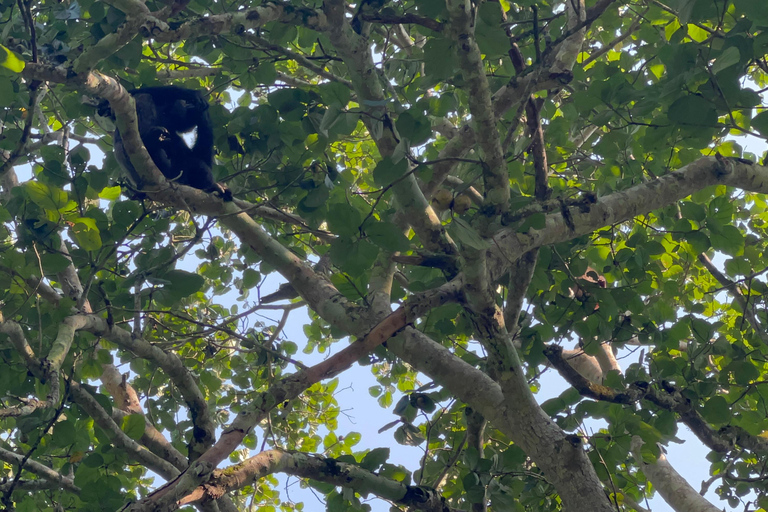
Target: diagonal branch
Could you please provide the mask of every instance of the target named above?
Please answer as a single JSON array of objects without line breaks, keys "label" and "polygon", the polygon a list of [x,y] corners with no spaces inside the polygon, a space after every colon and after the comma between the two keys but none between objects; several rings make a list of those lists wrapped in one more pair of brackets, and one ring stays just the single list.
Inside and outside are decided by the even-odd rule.
[{"label": "diagonal branch", "polygon": [[127,16],[125,21],[114,33],[106,35],[94,45],[87,47],[73,63],[72,68],[78,74],[92,69],[97,66],[99,62],[107,58],[131,42],[142,29],[149,33],[160,32],[168,30],[168,25],[151,15],[150,11],[143,2],[128,0],[116,0],[107,4],[112,3],[118,8],[124,11]]},{"label": "diagonal branch", "polygon": [[720,508],[716,507],[697,492],[672,466],[668,461],[664,453],[660,453],[658,459],[654,462],[648,462],[642,457],[641,450],[644,441],[638,436],[632,436],[631,449],[640,467],[648,480],[664,499],[671,508],[676,511],[693,510],[700,512],[720,512]]},{"label": "diagonal branch", "polygon": [[[558,88],[572,79],[571,70],[579,53],[575,49],[583,44],[584,31],[576,27],[581,27],[580,19],[584,9],[577,10],[575,5],[568,8],[568,26],[575,29],[573,33],[569,33],[549,48],[557,56],[549,67],[541,65],[528,69],[525,73],[517,75],[492,95],[492,109],[497,119],[510,109],[520,104],[536,91]],[[449,158],[462,158],[476,142],[476,133],[469,122],[458,130],[459,136],[452,139],[441,151],[439,159],[448,159],[435,166],[433,176],[425,190],[425,195],[431,198],[449,173],[455,168],[456,161]],[[616,0],[602,0],[587,12],[585,23],[590,24]],[[569,50],[563,50],[567,46]]]},{"label": "diagonal branch", "polygon": [[[61,488],[67,491],[77,494],[81,492],[80,488],[75,485],[72,479],[61,474],[34,460],[30,459],[24,463],[24,469],[56,485],[57,488]],[[4,461],[10,464],[17,465],[21,464],[24,459],[24,456],[10,451],[0,447],[0,460]]]},{"label": "diagonal branch", "polygon": [[115,327],[110,328],[107,321],[95,315],[80,315],[69,319],[76,319],[80,329],[99,335],[137,356],[150,361],[162,369],[178,388],[190,411],[190,416],[194,426],[192,438],[190,442],[190,453],[193,460],[213,445],[215,433],[215,425],[209,412],[207,402],[195,379],[176,354],[166,352],[161,349],[123,329]]},{"label": "diagonal branch", "polygon": [[253,401],[253,405],[239,414],[233,422],[224,432],[216,444],[204,454],[179,478],[149,496],[130,509],[135,511],[155,509],[151,507],[179,499],[210,478],[215,467],[232,453],[256,424],[264,418],[269,411],[279,404],[297,397],[311,385],[323,379],[336,375],[349,367],[360,358],[387,340],[411,320],[404,308],[400,308],[380,323],[364,338],[347,347],[337,354],[314,366],[282,379]]},{"label": "diagonal branch", "polygon": [[[349,70],[354,89],[362,108],[368,115],[363,119],[382,157],[392,157],[399,145],[407,143],[396,138],[394,127],[386,108],[386,98],[373,57],[372,49],[367,39],[357,35],[345,18],[345,2],[334,0],[323,3],[323,7],[330,24],[328,35]],[[422,192],[413,173],[408,172],[391,185],[396,197],[401,223],[410,225],[428,250],[450,254],[456,254],[456,246],[447,234],[442,224]]]},{"label": "diagonal branch", "polygon": [[451,20],[450,32],[458,43],[457,50],[459,61],[464,77],[470,89],[468,96],[469,106],[476,133],[476,139],[482,149],[484,157],[483,176],[485,184],[485,202],[491,215],[495,215],[508,210],[510,193],[509,180],[496,122],[489,84],[486,76],[483,58],[474,36],[470,3],[466,0],[448,0],[446,4],[448,8]]},{"label": "diagonal branch", "polygon": [[562,209],[568,213],[567,218],[560,212],[547,214],[544,227],[540,230],[530,230],[526,233],[518,233],[515,228],[509,228],[499,233],[494,239],[489,265],[494,282],[504,274],[509,265],[530,249],[564,241],[592,232],[604,227],[627,221],[637,216],[671,204],[711,185],[722,184],[757,193],[768,194],[768,167],[747,163],[734,159],[704,157],[657,179],[602,197],[586,208],[566,206]]},{"label": "diagonal branch", "polygon": [[676,413],[679,417],[704,444],[715,452],[724,453],[734,448],[734,441],[725,433],[719,432],[712,428],[701,416],[695,407],[678,389],[667,383],[664,390],[660,390],[644,382],[637,382],[623,390],[617,390],[590,381],[578,373],[563,357],[563,349],[556,345],[550,345],[543,351],[554,368],[558,370],[561,376],[583,396],[602,401],[621,404],[633,404],[642,400],[646,400],[663,409]]},{"label": "diagonal branch", "polygon": [[215,445],[203,455],[177,480],[160,489],[137,504],[132,510],[150,510],[152,506],[185,496],[199,485],[207,481],[216,466],[233,452],[256,424],[265,418],[269,411],[279,404],[297,397],[314,383],[335,376],[350,367],[358,360],[386,341],[426,312],[440,305],[457,300],[458,289],[455,284],[449,283],[440,289],[415,296],[406,304],[379,322],[363,337],[321,363],[286,377],[277,382],[253,401],[253,406],[241,412],[223,433]]},{"label": "diagonal branch", "polygon": [[768,334],[761,323],[754,311],[750,306],[747,299],[742,292],[738,284],[732,281],[719,270],[712,262],[709,258],[706,253],[702,253],[697,256],[702,264],[715,278],[734,298],[740,307],[743,315],[753,329],[755,333],[764,343],[768,343]]},{"label": "diagonal branch", "polygon": [[[69,380],[71,398],[92,416],[97,424],[109,434],[112,441],[115,445],[123,448],[137,460],[166,478],[171,478],[178,474],[178,470],[168,462],[155,455],[126,435],[110,417],[97,401],[75,381]],[[11,321],[0,322],[0,332],[7,334],[17,351],[23,358],[29,370],[38,380],[49,383],[51,389],[56,389],[58,394],[60,378],[58,371],[53,372],[51,362],[42,362],[37,358],[29,345],[19,324]],[[88,322],[85,315],[68,318],[70,324],[64,330],[74,336],[74,331],[71,331],[73,325],[78,329],[87,328]]]},{"label": "diagonal branch", "polygon": [[128,436],[112,418],[90,392],[77,382],[70,380],[69,382],[72,398],[94,421],[100,428],[106,432],[111,441],[116,447],[124,449],[131,457],[149,469],[156,472],[166,480],[176,477],[181,472],[172,463],[155,454]]},{"label": "diagonal branch", "polygon": [[[544,473],[548,481],[554,485],[564,504],[564,510],[573,511],[615,512],[606,498],[601,483],[579,440],[561,430],[542,410],[535,401],[522,372],[508,374],[510,382],[504,383],[505,391],[486,374],[461,359],[416,329],[406,328],[404,332],[387,343],[388,349],[419,371],[441,384],[445,389],[485,417],[487,421],[512,439]],[[577,473],[580,478],[572,478]]]}]

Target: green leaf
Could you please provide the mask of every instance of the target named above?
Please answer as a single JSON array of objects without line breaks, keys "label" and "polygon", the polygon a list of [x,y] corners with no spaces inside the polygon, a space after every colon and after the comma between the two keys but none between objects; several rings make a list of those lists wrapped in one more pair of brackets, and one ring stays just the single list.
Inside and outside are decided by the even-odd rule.
[{"label": "green leaf", "polygon": [[243,286],[246,290],[254,287],[260,283],[262,279],[261,273],[260,273],[253,269],[248,268],[243,271]]},{"label": "green leaf", "polygon": [[452,40],[447,39],[428,39],[424,47],[424,56],[426,76],[435,81],[447,78],[456,75],[456,66],[455,51]]},{"label": "green leaf", "polygon": [[322,118],[318,131],[322,136],[328,137],[328,132],[340,119],[343,115],[341,109],[337,106],[331,104],[326,110]]},{"label": "green leaf", "polygon": [[328,187],[323,184],[311,190],[299,203],[299,208],[304,211],[311,212],[321,207],[326,203],[330,196],[330,191]]},{"label": "green leaf", "polygon": [[49,186],[38,181],[29,181],[24,184],[25,189],[30,199],[43,208],[50,210],[58,210],[64,207],[68,204],[68,196],[67,192],[56,187]]},{"label": "green leaf", "polygon": [[408,170],[408,162],[404,159],[396,163],[393,162],[391,158],[385,156],[377,165],[373,172],[373,175],[375,183],[380,186],[388,186],[405,175]]},{"label": "green leaf", "polygon": [[739,229],[731,225],[727,225],[715,230],[713,229],[710,234],[710,240],[713,248],[732,256],[739,255],[743,253],[745,241],[743,235]]},{"label": "green leaf", "polygon": [[75,443],[76,435],[76,428],[72,421],[60,421],[55,424],[51,441],[55,446],[62,447],[68,447]]},{"label": "green leaf", "polygon": [[363,240],[358,241],[353,243],[347,240],[340,239],[333,242],[331,249],[331,258],[334,264],[352,276],[356,277],[371,269],[380,251],[373,245]]},{"label": "green leaf", "polygon": [[360,283],[357,283],[348,276],[341,273],[335,273],[331,275],[331,282],[337,290],[349,300],[357,300],[363,297],[365,289]]},{"label": "green leaf", "polygon": [[375,448],[366,454],[360,464],[361,467],[369,471],[375,471],[390,458],[390,448]]},{"label": "green leaf", "polygon": [[350,100],[351,92],[347,86],[337,82],[327,82],[329,83],[321,84],[318,88],[321,96],[326,105],[342,108],[346,106]]},{"label": "green leaf", "polygon": [[453,239],[462,244],[477,250],[484,250],[490,247],[489,242],[485,240],[466,222],[459,218],[454,218],[452,222],[448,226],[447,230]]},{"label": "green leaf", "polygon": [[712,65],[712,71],[716,74],[730,67],[739,63],[741,58],[740,53],[737,47],[731,46],[724,51],[715,61]]},{"label": "green leaf", "polygon": [[104,187],[99,194],[99,198],[109,201],[116,201],[119,197],[121,193],[121,187],[117,186],[112,187]]},{"label": "green leaf", "polygon": [[163,274],[162,278],[170,283],[164,287],[164,290],[169,291],[174,297],[181,298],[191,295],[201,290],[205,284],[205,280],[201,275],[179,270],[171,270]]},{"label": "green leaf", "polygon": [[94,219],[86,218],[77,218],[71,228],[72,233],[76,239],[81,248],[88,251],[95,251],[101,248],[102,244],[100,234],[98,228]]},{"label": "green leaf", "polygon": [[432,18],[436,18],[441,16],[446,10],[445,2],[440,0],[416,0],[415,3],[420,14]]},{"label": "green leaf", "polygon": [[0,66],[8,69],[16,73],[21,73],[25,67],[25,63],[20,59],[12,52],[4,46],[0,45]]},{"label": "green leaf", "polygon": [[731,372],[736,383],[742,386],[747,386],[760,377],[760,371],[752,361],[734,361],[728,368]]},{"label": "green leaf", "polygon": [[139,440],[145,431],[146,425],[144,417],[142,414],[129,414],[122,419],[121,430],[129,437],[134,440]]},{"label": "green leaf", "polygon": [[668,116],[671,121],[684,125],[713,126],[717,124],[717,114],[712,103],[703,97],[694,95],[688,95],[677,100],[669,107]]},{"label": "green leaf", "polygon": [[685,237],[689,244],[690,243],[693,248],[694,253],[698,254],[702,253],[706,251],[711,247],[711,243],[709,237],[704,233],[700,231],[696,231],[685,234]]},{"label": "green leaf", "polygon": [[639,421],[635,429],[631,432],[638,435],[642,438],[645,443],[654,444],[660,441],[663,437],[661,433],[654,427],[646,423],[647,422]]},{"label": "green leaf", "polygon": [[751,274],[753,271],[752,266],[749,262],[743,258],[738,257],[726,260],[725,264],[725,268],[727,273],[732,276],[736,276],[740,275],[745,276]]},{"label": "green leaf", "polygon": [[729,422],[731,419],[730,408],[725,398],[719,395],[708,399],[700,410],[701,414],[706,421],[716,424],[721,424]]},{"label": "green leaf", "polygon": [[112,209],[112,216],[114,221],[120,226],[126,228],[132,224],[136,220],[137,220],[140,214],[140,209],[138,205],[135,201],[122,201],[115,204]]},{"label": "green leaf", "polygon": [[768,137],[768,110],[764,110],[753,118],[751,122],[751,126],[760,133],[763,137]]},{"label": "green leaf", "polygon": [[273,84],[278,76],[274,64],[270,62],[261,62],[257,68],[253,71],[249,72],[248,76],[257,84]]},{"label": "green leaf", "polygon": [[432,135],[431,125],[428,119],[424,116],[418,113],[411,111],[406,111],[399,115],[396,122],[397,129],[400,136],[409,140],[412,146],[417,146],[427,141]]},{"label": "green leaf", "polygon": [[366,223],[364,227],[365,232],[373,243],[382,248],[388,251],[395,252],[402,252],[407,251],[410,247],[410,242],[407,237],[403,234],[402,229],[392,223],[384,222],[376,222],[372,221]]},{"label": "green leaf", "polygon": [[80,377],[87,379],[95,379],[101,377],[104,369],[101,363],[89,357],[83,364],[80,369]]},{"label": "green leaf", "polygon": [[361,212],[347,202],[336,204],[329,207],[328,220],[329,227],[332,232],[341,237],[353,237],[359,234],[363,218]]},{"label": "green leaf", "polygon": [[63,255],[54,253],[46,253],[41,255],[41,265],[46,274],[53,275],[65,270],[71,263],[71,261]]}]

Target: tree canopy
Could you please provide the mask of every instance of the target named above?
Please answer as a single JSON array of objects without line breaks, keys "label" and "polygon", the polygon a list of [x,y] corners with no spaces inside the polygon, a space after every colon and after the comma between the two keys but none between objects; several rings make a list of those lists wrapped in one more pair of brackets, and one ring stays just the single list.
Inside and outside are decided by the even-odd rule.
[{"label": "tree canopy", "polygon": [[[451,0],[279,1],[3,0],[0,4],[0,220],[0,504],[8,510],[302,510],[282,494],[276,475],[296,476],[335,512],[371,510],[370,497],[403,511],[639,511],[658,492],[674,511],[768,510],[768,286],[768,166],[744,148],[745,135],[762,149],[768,136],[768,11],[763,0]],[[169,84],[201,90],[209,101],[217,154],[214,176],[234,193],[233,201],[164,179],[142,144],[130,89]],[[376,401],[383,411],[364,428],[389,432],[393,444],[419,445],[424,455],[406,468],[389,460],[389,446],[360,451],[361,433],[339,431],[338,375],[355,364],[372,373],[378,383],[354,399]],[[708,502],[663,453],[685,425],[709,454],[711,479],[704,484],[725,502]],[[126,179],[112,152],[115,125],[143,186]],[[545,402],[535,396],[543,375],[565,383],[566,392]],[[309,314],[302,340],[286,336],[285,327],[303,307]],[[109,101],[115,123],[96,114],[101,101]],[[279,277],[280,289],[270,294],[264,284]],[[273,324],[260,315],[266,310],[282,319]]]}]

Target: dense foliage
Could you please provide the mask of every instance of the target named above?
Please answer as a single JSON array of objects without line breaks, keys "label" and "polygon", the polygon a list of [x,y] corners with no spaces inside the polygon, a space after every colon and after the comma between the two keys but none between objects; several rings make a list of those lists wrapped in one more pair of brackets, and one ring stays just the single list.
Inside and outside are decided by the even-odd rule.
[{"label": "dense foliage", "polygon": [[[660,493],[674,511],[766,510],[768,449],[768,286],[768,168],[744,148],[745,134],[762,153],[768,133],[763,93],[768,86],[768,11],[763,0],[526,0],[520,2],[452,0],[243,2],[107,0],[3,0],[0,4],[0,185],[0,504],[10,510],[301,510],[281,493],[276,474],[299,476],[334,511],[371,509],[365,497],[379,497],[395,510],[645,511],[647,497]],[[234,193],[235,201],[164,181],[140,141],[130,88],[171,83],[208,92],[217,153],[214,175]],[[362,364],[379,382],[354,400],[377,400],[384,414],[361,431],[388,428],[393,443],[421,445],[425,456],[405,467],[388,462],[388,447],[359,452],[360,433],[338,432],[337,374]],[[664,457],[662,446],[676,439],[684,424],[711,454],[711,488],[725,501],[709,504]],[[115,124],[145,187],[126,180],[111,151]],[[539,404],[534,394],[544,373],[568,384],[561,397]],[[283,330],[302,307],[311,314],[302,339],[288,339]],[[102,100],[110,101],[115,122],[95,115]],[[278,296],[261,288],[281,275]],[[276,325],[264,321],[264,310],[283,317]]]}]

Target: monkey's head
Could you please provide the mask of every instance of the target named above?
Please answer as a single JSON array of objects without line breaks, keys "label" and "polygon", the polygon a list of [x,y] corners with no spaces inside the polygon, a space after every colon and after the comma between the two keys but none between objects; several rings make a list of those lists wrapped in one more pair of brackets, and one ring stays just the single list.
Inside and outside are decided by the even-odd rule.
[{"label": "monkey's head", "polygon": [[166,126],[173,131],[182,132],[187,132],[199,124],[206,114],[209,107],[208,103],[202,95],[195,97],[193,101],[189,101],[186,99],[177,99],[169,108],[166,118]]}]

